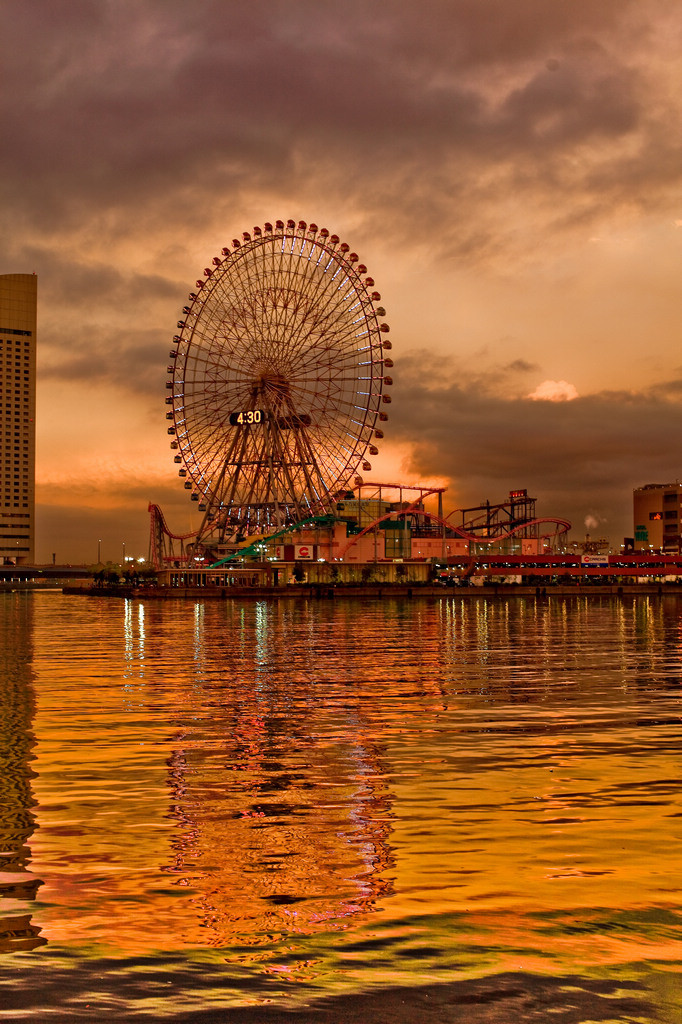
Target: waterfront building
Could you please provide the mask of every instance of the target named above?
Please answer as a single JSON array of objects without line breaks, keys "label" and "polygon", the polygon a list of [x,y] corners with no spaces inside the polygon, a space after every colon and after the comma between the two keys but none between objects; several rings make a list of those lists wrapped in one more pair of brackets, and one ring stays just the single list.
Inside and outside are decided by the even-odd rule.
[{"label": "waterfront building", "polygon": [[0,274],[0,564],[32,564],[35,559],[35,406],[37,294],[37,279],[35,274]]},{"label": "waterfront building", "polygon": [[682,532],[681,512],[682,508],[682,482],[659,484],[651,483],[635,489],[633,493],[634,539],[635,550],[646,550],[679,551]]}]

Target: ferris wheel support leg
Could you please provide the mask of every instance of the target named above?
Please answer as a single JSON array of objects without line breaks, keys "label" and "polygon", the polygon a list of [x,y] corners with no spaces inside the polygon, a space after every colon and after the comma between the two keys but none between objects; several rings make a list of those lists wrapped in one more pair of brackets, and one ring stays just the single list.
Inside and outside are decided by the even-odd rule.
[{"label": "ferris wheel support leg", "polygon": [[[318,500],[321,501],[329,496],[327,487],[324,483],[322,475],[314,453],[312,445],[304,428],[301,428],[302,442],[300,446],[302,462],[304,467],[304,472],[310,489],[315,493],[319,495]],[[317,488],[315,485],[307,465],[312,465],[317,478]]]},{"label": "ferris wheel support leg", "polygon": [[304,509],[298,498],[299,489],[296,487],[296,483],[292,475],[289,460],[284,457],[283,446],[280,445],[279,449],[280,455],[280,467],[284,475],[287,488],[289,492],[289,496],[286,500],[287,506],[293,509],[293,516],[296,521],[302,520],[308,514],[308,510]]},{"label": "ferris wheel support leg", "polygon": [[[249,491],[244,497],[244,505],[250,506],[261,482],[259,478],[261,473],[265,473],[266,467],[268,467],[268,482],[266,491],[259,504],[267,516],[266,510],[273,502],[279,512],[279,506],[274,485],[274,465],[272,459],[272,448],[270,424],[271,416],[269,404],[264,400],[266,415],[265,428],[261,446],[255,453],[257,457],[256,464],[253,469]],[[257,428],[248,427],[249,430]]]},{"label": "ferris wheel support leg", "polygon": [[316,489],[308,468],[310,455],[305,449],[305,446],[300,443],[300,433],[303,428],[296,426],[296,449],[302,474],[305,480],[305,492],[309,493],[312,506],[309,502],[309,507],[305,510],[301,510],[303,517],[311,514],[312,509],[320,504],[320,497]]},{"label": "ferris wheel support leg", "polygon": [[274,484],[275,479],[272,455],[272,444],[269,417],[266,421],[266,441],[268,472],[268,495],[272,494],[275,511],[275,522],[278,527],[282,526],[284,522],[276,490]]},{"label": "ferris wheel support leg", "polygon": [[[278,426],[276,418],[274,414],[269,417],[272,427],[269,437],[271,442],[270,446],[271,458],[274,454],[273,466],[278,465],[284,478],[285,492],[282,496],[284,505],[293,510],[294,520],[303,520],[309,513],[310,509],[304,509],[298,498],[300,491],[291,472],[291,465],[283,438],[282,432]],[[277,489],[273,486],[273,496],[279,505],[280,499],[277,495]],[[292,408],[289,415],[293,415]],[[296,429],[294,426],[288,429]]]},{"label": "ferris wheel support leg", "polygon": [[[197,538],[197,543],[202,542],[209,533],[209,523],[216,507],[219,511],[220,505],[220,496],[222,489],[227,467],[238,441],[238,435],[235,435],[230,448],[223,463],[216,485],[212,489],[213,494],[207,506]],[[219,538],[221,542],[224,538],[224,529],[221,528]]]},{"label": "ferris wheel support leg", "polygon": [[[247,449],[248,435],[248,431],[251,427],[245,427],[240,434],[236,435],[228,453],[223,467],[222,474],[223,480],[228,470],[228,467],[238,465],[242,463]],[[228,510],[232,507],[239,481],[239,472],[233,472],[230,483],[230,489],[223,503],[224,507]],[[220,531],[220,540],[224,542],[226,529],[227,518]],[[235,461],[231,461],[233,454],[239,446],[240,439],[241,441],[241,446]]]},{"label": "ferris wheel support leg", "polygon": [[[302,423],[298,422],[295,428],[295,445],[302,472],[306,482],[306,486],[313,502],[313,506],[323,506],[327,504],[328,492],[314,454],[306,429]],[[287,403],[292,420],[297,415],[290,399]],[[317,487],[309,469],[312,464],[317,480]],[[310,508],[306,514],[310,513]]]}]

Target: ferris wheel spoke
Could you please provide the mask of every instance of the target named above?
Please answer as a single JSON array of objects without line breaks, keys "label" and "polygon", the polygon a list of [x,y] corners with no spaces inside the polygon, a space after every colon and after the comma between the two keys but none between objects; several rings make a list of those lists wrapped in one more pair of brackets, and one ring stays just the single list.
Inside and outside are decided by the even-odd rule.
[{"label": "ferris wheel spoke", "polygon": [[314,348],[324,348],[325,339],[330,339],[337,353],[342,351],[350,335],[347,311],[332,301],[328,301],[324,309],[318,311],[312,316],[300,320],[292,334],[291,341],[292,357],[304,357]]},{"label": "ferris wheel spoke", "polygon": [[310,334],[300,339],[298,351],[295,356],[292,363],[293,368],[305,366],[306,361],[311,359],[316,361],[331,360],[336,364],[352,366],[356,365],[361,354],[358,350],[352,330],[344,330],[339,326],[335,328],[325,327],[324,332],[320,332],[314,337]]},{"label": "ferris wheel spoke", "polygon": [[327,312],[335,297],[329,293],[327,268],[332,261],[331,253],[329,259],[324,262],[322,268],[316,265],[312,265],[304,257],[299,257],[297,264],[288,275],[286,282],[287,295],[291,299],[288,314],[283,323],[283,328],[287,341],[288,353],[291,357],[298,348],[301,331],[308,327],[313,328],[321,313]]},{"label": "ferris wheel spoke", "polygon": [[323,320],[319,319],[313,324],[305,324],[305,331],[301,330],[296,340],[296,349],[292,354],[292,367],[303,366],[309,361],[332,360],[337,363],[354,361],[357,357],[352,330],[345,325],[343,319],[329,314]]},{"label": "ferris wheel spoke", "polygon": [[334,312],[334,308],[337,303],[337,298],[329,289],[329,281],[324,279],[325,271],[320,272],[316,266],[313,273],[305,274],[305,264],[299,271],[298,283],[304,315],[290,325],[291,345],[293,353],[299,347],[305,332],[319,331],[320,324],[329,319]]}]

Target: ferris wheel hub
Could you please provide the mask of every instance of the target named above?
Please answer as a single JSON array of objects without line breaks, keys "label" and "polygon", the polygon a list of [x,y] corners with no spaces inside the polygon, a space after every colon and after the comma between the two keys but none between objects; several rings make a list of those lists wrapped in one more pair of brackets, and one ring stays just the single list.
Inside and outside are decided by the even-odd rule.
[{"label": "ferris wheel hub", "polygon": [[270,397],[277,405],[282,403],[290,393],[290,384],[286,377],[282,374],[271,371],[264,371],[254,383],[255,394],[263,394]]}]

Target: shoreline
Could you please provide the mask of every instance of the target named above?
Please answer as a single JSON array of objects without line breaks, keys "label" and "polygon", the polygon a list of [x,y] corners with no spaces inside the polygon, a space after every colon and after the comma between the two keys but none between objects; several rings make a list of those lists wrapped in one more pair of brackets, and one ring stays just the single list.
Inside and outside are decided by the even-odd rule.
[{"label": "shoreline", "polygon": [[[63,594],[96,597],[114,597],[143,600],[216,600],[243,599],[254,600],[338,600],[359,598],[377,600],[397,598],[410,599],[474,599],[482,597],[517,598],[547,600],[553,597],[595,597],[682,596],[682,585],[670,583],[652,584],[591,584],[587,583],[545,585],[494,584],[486,586],[455,587],[416,583],[412,584],[301,584],[285,586],[177,587],[170,588],[136,587],[123,585],[108,587],[82,587],[63,585],[61,590]],[[13,589],[42,590],[46,587],[18,587]]]}]

